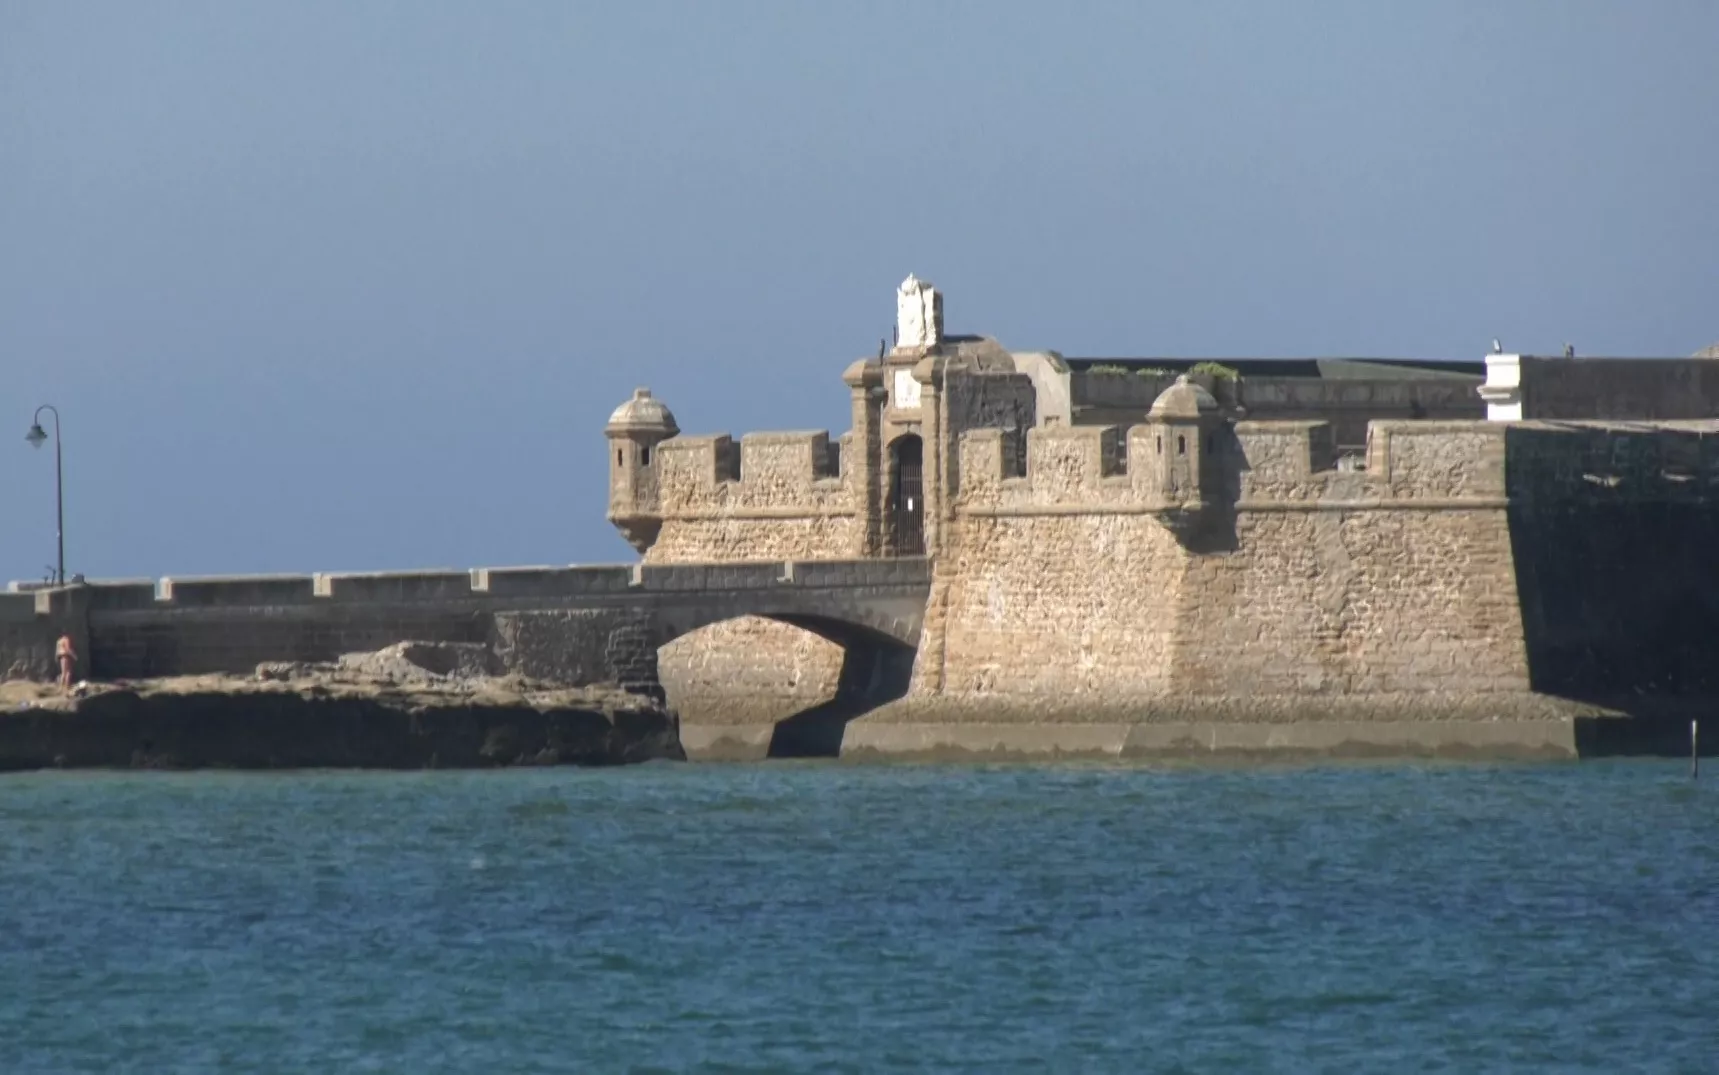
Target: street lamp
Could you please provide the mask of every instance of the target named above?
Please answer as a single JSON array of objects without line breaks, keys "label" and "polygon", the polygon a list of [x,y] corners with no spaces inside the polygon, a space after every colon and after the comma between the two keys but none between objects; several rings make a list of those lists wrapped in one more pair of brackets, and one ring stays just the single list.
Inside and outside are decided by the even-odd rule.
[{"label": "street lamp", "polygon": [[54,423],[56,498],[56,527],[58,546],[58,556],[55,583],[61,586],[65,584],[63,521],[63,477],[59,411],[51,405],[42,405],[36,410],[31,427],[25,438],[34,448],[39,448],[47,441],[47,434],[40,423],[41,412],[46,411],[53,413]]}]

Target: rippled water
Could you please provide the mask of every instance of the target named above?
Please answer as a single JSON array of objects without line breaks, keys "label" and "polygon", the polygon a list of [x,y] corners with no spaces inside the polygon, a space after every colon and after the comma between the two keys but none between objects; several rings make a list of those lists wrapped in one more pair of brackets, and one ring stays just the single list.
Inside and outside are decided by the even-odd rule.
[{"label": "rippled water", "polygon": [[1277,1071],[1719,1071],[1719,788],[1665,762],[1516,767],[1348,767],[1219,771],[1073,767],[861,766],[784,763],[458,774],[40,774],[0,778],[0,1071],[42,1071]]}]

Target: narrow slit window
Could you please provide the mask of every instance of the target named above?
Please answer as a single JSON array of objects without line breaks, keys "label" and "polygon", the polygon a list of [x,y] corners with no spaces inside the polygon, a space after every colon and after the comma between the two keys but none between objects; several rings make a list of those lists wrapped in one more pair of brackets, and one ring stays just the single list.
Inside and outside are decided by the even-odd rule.
[{"label": "narrow slit window", "polygon": [[617,449],[616,458],[617,466],[624,465],[624,449]]},{"label": "narrow slit window", "polygon": [[648,446],[641,449],[641,465],[649,467],[651,460],[651,451]]},{"label": "narrow slit window", "polygon": [[1186,438],[1182,435],[1178,435],[1177,440],[1177,455],[1186,455]]}]

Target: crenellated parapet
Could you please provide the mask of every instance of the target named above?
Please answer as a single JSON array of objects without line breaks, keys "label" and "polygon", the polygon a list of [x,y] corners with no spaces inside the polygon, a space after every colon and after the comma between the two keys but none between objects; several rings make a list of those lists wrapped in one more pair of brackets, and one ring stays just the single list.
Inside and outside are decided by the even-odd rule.
[{"label": "crenellated parapet", "polygon": [[826,431],[751,433],[736,441],[728,435],[677,437],[659,445],[657,483],[660,538],[650,551],[652,560],[766,559],[775,556],[838,558],[860,555],[855,477],[843,463],[850,455],[851,434],[834,441]]},{"label": "crenellated parapet", "polygon": [[1368,507],[1395,504],[1417,508],[1501,506],[1505,495],[1505,427],[1478,422],[1434,423],[1405,421],[1373,423],[1367,457],[1337,458],[1328,422],[1241,422],[1196,430],[1154,421],[1123,429],[1108,427],[1040,428],[1027,432],[1024,473],[1013,472],[1004,432],[992,429],[971,431],[960,439],[958,514],[1150,514],[1178,533],[1203,517],[1237,511]]},{"label": "crenellated parapet", "polygon": [[1513,501],[1522,503],[1581,502],[1591,505],[1707,502],[1719,499],[1719,423],[1706,420],[1650,423],[1589,422],[1524,422],[1501,425],[1508,445],[1506,481]]},{"label": "crenellated parapet", "polygon": [[1112,427],[1040,428],[1027,432],[1024,473],[1011,466],[1013,453],[1002,430],[970,431],[960,439],[958,513],[991,515],[1105,513],[1154,514],[1168,521],[1201,505],[1207,510],[1254,511],[1397,508],[1415,510],[1500,508],[1512,503],[1560,500],[1674,502],[1719,494],[1719,429],[1708,423],[1655,424],[1434,422],[1405,420],[1370,423],[1366,456],[1338,456],[1328,422],[1243,422],[1212,430],[1198,447],[1205,453],[1206,480],[1191,488],[1166,471],[1163,458],[1193,444],[1177,445],[1175,430],[1150,422],[1123,429]]},{"label": "crenellated parapet", "polygon": [[736,443],[729,434],[677,438],[661,445],[658,496],[663,518],[685,517],[712,510],[741,511],[756,510],[819,511],[848,509],[850,496],[842,470],[842,440],[832,442],[826,431],[750,433]]},{"label": "crenellated parapet", "polygon": [[1179,536],[1190,536],[1212,521],[1234,497],[1233,430],[1211,395],[1184,376],[1158,398],[1144,423],[1125,430],[1113,426],[1043,427],[1023,431],[1024,453],[1019,451],[1010,430],[990,428],[963,433],[958,448],[957,510],[973,514],[1071,514],[1111,512],[1152,515]]},{"label": "crenellated parapet", "polygon": [[1366,507],[1395,503],[1414,508],[1503,506],[1505,441],[1501,429],[1478,422],[1432,422],[1406,420],[1373,422],[1369,426],[1365,456],[1336,454],[1331,425],[1321,422],[1242,422],[1235,427],[1239,468],[1236,477],[1238,510],[1307,507]]}]

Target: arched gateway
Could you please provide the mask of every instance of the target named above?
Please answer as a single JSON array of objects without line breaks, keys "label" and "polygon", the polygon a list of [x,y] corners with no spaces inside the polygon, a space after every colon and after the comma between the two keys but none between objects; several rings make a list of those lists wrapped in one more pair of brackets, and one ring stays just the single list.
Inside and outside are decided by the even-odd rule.
[{"label": "arched gateway", "polygon": [[925,554],[924,521],[923,443],[917,434],[906,434],[893,441],[889,449],[889,485],[886,517],[886,541],[891,556],[917,556]]}]

